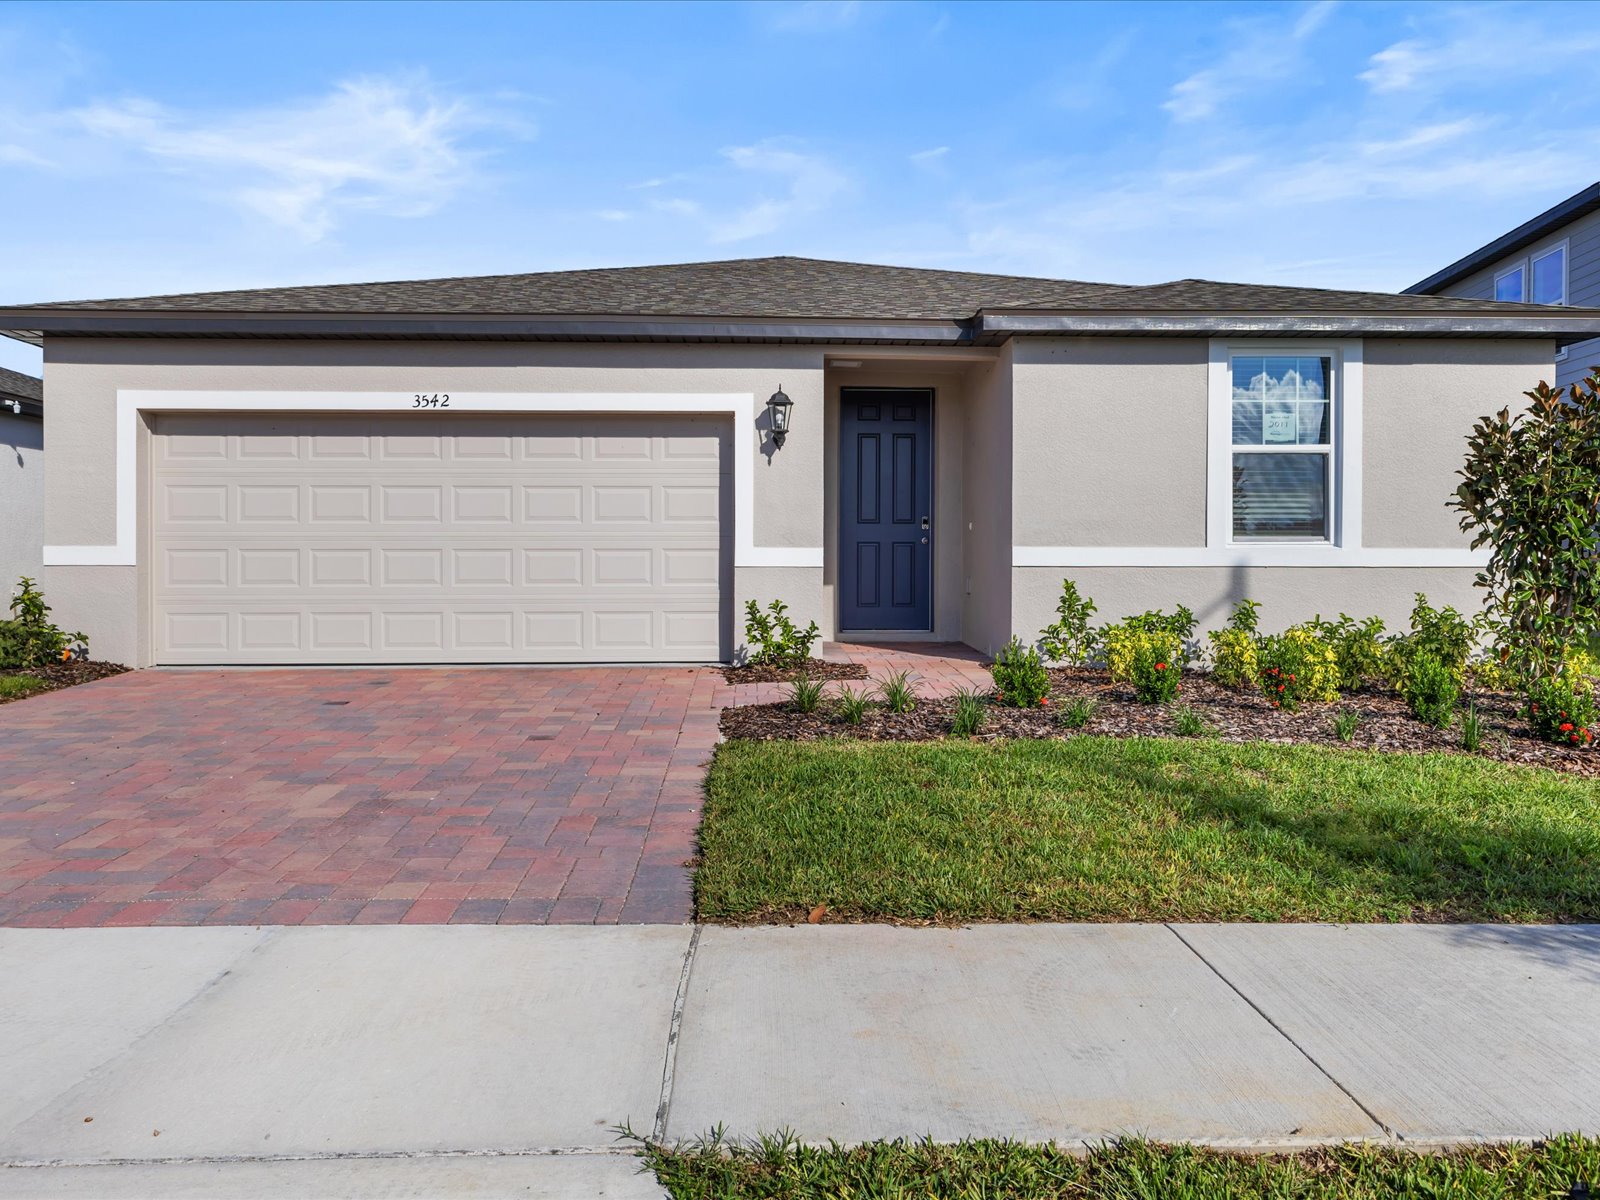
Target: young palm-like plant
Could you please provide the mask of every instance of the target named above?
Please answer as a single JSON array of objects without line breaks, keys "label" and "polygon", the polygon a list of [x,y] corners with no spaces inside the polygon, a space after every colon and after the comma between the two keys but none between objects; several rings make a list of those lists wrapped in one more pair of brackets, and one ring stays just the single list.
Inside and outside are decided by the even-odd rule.
[{"label": "young palm-like plant", "polygon": [[1077,729],[1085,727],[1093,717],[1097,705],[1093,698],[1078,695],[1068,700],[1057,710],[1056,721],[1065,728]]},{"label": "young palm-like plant", "polygon": [[986,717],[987,699],[983,693],[975,689],[961,689],[954,693],[954,705],[951,722],[950,732],[953,737],[971,737],[981,731]]},{"label": "young palm-like plant", "polygon": [[821,680],[803,677],[792,682],[789,701],[792,708],[799,713],[808,714],[815,712],[819,705],[823,695],[824,685]]},{"label": "young palm-like plant", "polygon": [[1189,706],[1185,705],[1177,709],[1174,715],[1174,728],[1178,735],[1184,737],[1199,737],[1204,735],[1208,732],[1208,728],[1204,720],[1199,713]]},{"label": "young palm-like plant", "polygon": [[1331,717],[1332,730],[1338,740],[1348,743],[1352,740],[1362,720],[1361,714],[1357,711],[1352,709],[1342,709]]},{"label": "young palm-like plant", "polygon": [[911,674],[907,669],[887,675],[879,685],[879,694],[891,713],[910,713],[915,708],[915,696],[911,683]]},{"label": "young palm-like plant", "polygon": [[866,691],[852,689],[841,686],[838,695],[838,707],[840,715],[847,725],[860,725],[869,706],[870,700]]}]

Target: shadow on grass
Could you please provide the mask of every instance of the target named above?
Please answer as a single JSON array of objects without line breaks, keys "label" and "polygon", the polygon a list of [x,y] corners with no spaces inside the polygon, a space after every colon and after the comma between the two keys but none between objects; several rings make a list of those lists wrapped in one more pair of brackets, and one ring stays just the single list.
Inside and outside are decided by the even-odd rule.
[{"label": "shadow on grass", "polygon": [[[1302,865],[1335,887],[1356,882],[1419,921],[1576,922],[1600,920],[1600,826],[1585,833],[1562,827],[1531,812],[1516,814],[1502,811],[1468,819],[1406,798],[1404,775],[1430,756],[1397,755],[1365,772],[1379,785],[1387,778],[1397,786],[1352,797],[1349,778],[1329,779],[1328,759],[1302,750],[1248,745],[1211,756],[1202,772],[1185,763],[1177,778],[1167,769],[1179,761],[1173,758],[1142,762],[1128,754],[1120,764],[1127,781],[1189,816],[1240,834],[1247,845],[1259,847],[1261,830],[1283,835],[1307,852],[1310,860]],[[1216,770],[1225,765],[1240,767],[1259,777],[1218,779]],[[1485,768],[1452,758],[1444,766],[1470,777]],[[1551,937],[1551,948],[1590,945],[1581,939]],[[1293,755],[1312,770],[1297,778],[1284,755]],[[1543,773],[1527,770],[1525,776],[1535,789],[1544,781]],[[1484,776],[1484,791],[1506,786]]]}]

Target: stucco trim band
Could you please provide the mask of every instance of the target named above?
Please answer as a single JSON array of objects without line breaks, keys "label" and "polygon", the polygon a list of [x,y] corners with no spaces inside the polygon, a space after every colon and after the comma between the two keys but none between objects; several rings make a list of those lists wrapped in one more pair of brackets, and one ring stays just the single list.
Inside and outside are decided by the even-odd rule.
[{"label": "stucco trim band", "polygon": [[1013,548],[1013,567],[1264,567],[1483,568],[1488,562],[1489,552],[1447,548],[1347,547],[1296,544],[1277,546],[1266,545],[1207,547],[1083,547],[1017,546]]},{"label": "stucco trim band", "polygon": [[[43,548],[43,564],[53,566],[137,565],[138,496],[138,430],[141,413],[189,411],[322,412],[378,412],[417,411],[420,419],[433,408],[418,409],[416,397],[443,393],[381,392],[173,391],[118,390],[116,438],[116,543],[112,545],[48,545]],[[754,545],[754,448],[740,444],[739,428],[754,432],[759,407],[752,393],[484,393],[449,392],[449,412],[645,414],[677,413],[726,414],[734,418],[734,567],[822,567],[823,547],[770,547]]]}]

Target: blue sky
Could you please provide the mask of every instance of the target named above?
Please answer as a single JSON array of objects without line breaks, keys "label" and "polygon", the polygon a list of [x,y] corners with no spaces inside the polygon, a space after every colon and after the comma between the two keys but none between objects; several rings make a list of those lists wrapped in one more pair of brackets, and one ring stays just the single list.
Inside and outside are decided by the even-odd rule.
[{"label": "blue sky", "polygon": [[[1600,5],[1322,3],[1279,4],[790,3],[693,5],[0,4],[0,302],[791,254],[1135,283],[1189,277],[1399,289],[1600,177],[1600,95],[1585,83],[1600,42]],[[0,339],[0,365],[36,370],[37,352]]]}]

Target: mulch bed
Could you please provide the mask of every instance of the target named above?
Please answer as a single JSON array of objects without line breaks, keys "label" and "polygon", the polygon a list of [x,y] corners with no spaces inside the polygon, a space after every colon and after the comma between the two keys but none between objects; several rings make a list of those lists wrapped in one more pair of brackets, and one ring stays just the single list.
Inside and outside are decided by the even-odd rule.
[{"label": "mulch bed", "polygon": [[864,679],[868,677],[867,669],[860,664],[811,659],[802,667],[744,666],[724,667],[721,672],[729,684],[752,684],[776,682],[791,682],[802,677],[826,681]]},{"label": "mulch bed", "polygon": [[[1140,704],[1130,685],[1112,682],[1105,671],[1085,668],[1051,669],[1052,691],[1048,708],[1022,710],[991,705],[979,738],[1066,738],[1080,733],[1120,737],[1176,737],[1176,711],[1185,704],[1206,723],[1206,736],[1233,742],[1259,741],[1385,751],[1462,753],[1459,725],[1442,731],[1418,722],[1398,695],[1363,690],[1330,704],[1306,704],[1295,714],[1274,709],[1260,694],[1233,691],[1212,682],[1203,672],[1185,671],[1180,703],[1169,706]],[[925,741],[947,738],[954,700],[919,698],[912,713],[895,714],[880,706],[870,708],[859,726],[845,725],[831,697],[813,714],[796,713],[785,702],[724,708],[719,728],[727,739],[812,741],[840,737],[871,741]],[[1600,751],[1572,749],[1535,739],[1527,730],[1520,695],[1478,691],[1471,694],[1483,728],[1480,756],[1600,778]],[[1082,729],[1066,729],[1057,719],[1067,701],[1080,695],[1096,701],[1093,717]],[[1361,720],[1350,742],[1340,741],[1333,732],[1331,717],[1343,708],[1360,713]]]},{"label": "mulch bed", "polygon": [[[130,669],[119,664],[95,660],[76,660],[67,662],[52,663],[33,668],[0,668],[0,675],[23,676],[40,680],[45,686],[31,695],[37,695],[125,673]],[[29,698],[25,697],[15,697],[8,699],[0,698],[0,703],[7,703]]]}]

